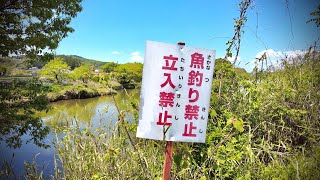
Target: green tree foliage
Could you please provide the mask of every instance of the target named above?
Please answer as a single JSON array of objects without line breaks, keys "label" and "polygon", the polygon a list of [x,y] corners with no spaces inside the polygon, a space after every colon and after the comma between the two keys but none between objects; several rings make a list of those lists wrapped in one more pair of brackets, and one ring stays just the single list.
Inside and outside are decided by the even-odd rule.
[{"label": "green tree foliage", "polygon": [[80,80],[84,83],[87,83],[89,78],[91,78],[92,74],[92,69],[87,65],[82,65],[82,66],[75,68],[71,76],[75,79]]},{"label": "green tree foliage", "polygon": [[243,69],[239,68],[234,68],[234,67],[231,62],[225,59],[219,58],[220,59],[216,59],[215,63],[214,74],[215,81],[213,81],[214,87],[218,88],[218,95],[220,98],[221,93],[226,90],[223,89],[225,88],[229,88],[227,86],[223,86],[223,84],[228,84],[236,78],[237,76],[242,78],[245,79],[250,79],[251,77],[252,76]]},{"label": "green tree foliage", "polygon": [[69,25],[72,18],[76,17],[78,12],[82,11],[82,7],[80,4],[82,0],[57,0],[53,1],[41,0],[8,0],[0,2],[0,27],[1,25],[0,34],[0,55],[4,57],[8,56],[10,54],[25,54],[33,58],[37,55],[43,53],[45,49],[50,51],[57,48],[59,42],[69,34],[67,33],[75,31]]},{"label": "green tree foliage", "polygon": [[70,66],[71,70],[75,69],[77,67],[82,66],[80,65],[85,64],[79,59],[81,58],[73,57],[74,56],[59,55],[60,56],[56,56],[61,58]]},{"label": "green tree foliage", "polygon": [[108,62],[104,64],[101,68],[103,71],[104,72],[109,73],[113,72],[115,68],[119,66],[120,65],[114,62]]},{"label": "green tree foliage", "polygon": [[116,78],[119,83],[126,88],[134,88],[136,84],[141,82],[142,78],[143,64],[139,63],[125,63],[127,64],[122,64],[116,67],[114,70]]},{"label": "green tree foliage", "polygon": [[225,59],[221,58],[217,59],[216,59],[215,63],[214,72],[214,76],[218,78],[220,78],[226,76],[234,76],[235,74],[234,75],[233,67],[231,62]]},{"label": "green tree foliage", "polygon": [[318,28],[320,25],[320,5],[318,5],[317,10],[313,12],[310,13],[311,16],[313,16],[313,18],[306,22],[314,22],[317,26]]},{"label": "green tree foliage", "polygon": [[[1,75],[7,72],[2,65],[2,61],[6,66],[8,61],[3,61],[10,55],[14,54],[19,55],[23,55],[34,60],[37,56],[42,54],[46,57],[51,57],[50,52],[57,48],[59,42],[74,30],[69,25],[71,21],[82,9],[80,4],[82,0],[57,0],[53,1],[41,0],[2,0],[0,3],[0,46]],[[0,82],[0,109],[1,133],[11,137],[6,139],[9,143],[18,141],[17,146],[22,143],[20,137],[26,133],[30,133],[35,144],[41,144],[40,142],[49,131],[48,127],[44,127],[41,121],[33,116],[35,111],[46,109],[48,104],[42,84],[37,82],[37,80],[28,80],[26,81],[12,81]],[[58,60],[49,64],[43,71],[45,75],[50,75],[59,83],[64,76],[65,69],[69,69],[69,67],[59,63],[55,64]],[[26,68],[30,67],[30,64],[25,64]],[[13,68],[20,63],[14,63]]]},{"label": "green tree foliage", "polygon": [[11,82],[0,82],[0,125],[1,123],[0,134],[1,134],[0,139],[4,138],[5,142],[10,146],[17,147],[21,146],[22,141],[21,138],[24,134],[28,133],[33,138],[27,141],[33,141],[33,143],[41,146],[48,147],[43,142],[44,138],[49,132],[49,128],[44,126],[40,120],[34,116],[36,110],[37,111],[48,110],[48,105],[49,103],[46,97],[46,93],[49,91],[44,86],[35,79],[32,79],[27,81],[20,81],[14,80]]},{"label": "green tree foliage", "polygon": [[81,61],[79,61],[81,60],[76,58],[70,57],[72,58],[64,58],[64,61],[70,66],[71,70],[73,70],[78,67],[82,65]]},{"label": "green tree foliage", "polygon": [[47,63],[40,72],[40,74],[45,76],[49,78],[50,79],[54,80],[55,82],[60,84],[62,81],[62,80],[66,78],[70,69],[70,67],[62,60],[64,59],[58,58],[54,58],[54,59]]}]

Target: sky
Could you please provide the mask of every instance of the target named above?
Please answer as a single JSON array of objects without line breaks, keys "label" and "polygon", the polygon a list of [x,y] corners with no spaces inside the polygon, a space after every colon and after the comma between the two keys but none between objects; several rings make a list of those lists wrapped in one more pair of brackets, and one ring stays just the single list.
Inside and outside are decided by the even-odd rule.
[{"label": "sky", "polygon": [[[86,58],[109,62],[125,63],[130,62],[143,62],[145,46],[147,40],[170,43],[185,42],[187,46],[216,50],[216,58],[225,56],[227,47],[226,43],[234,35],[234,19],[239,16],[239,0],[133,0],[86,0],[82,1],[83,10],[72,21],[70,25],[75,31],[60,42],[55,54],[78,55]],[[245,25],[241,41],[241,47],[237,65],[251,72],[256,58],[267,52],[268,58],[273,61],[285,55],[294,56],[302,53],[320,37],[320,28],[313,23],[306,23],[311,17],[310,12],[315,11],[320,2],[319,0],[253,0],[253,4],[247,12],[248,19]]]}]

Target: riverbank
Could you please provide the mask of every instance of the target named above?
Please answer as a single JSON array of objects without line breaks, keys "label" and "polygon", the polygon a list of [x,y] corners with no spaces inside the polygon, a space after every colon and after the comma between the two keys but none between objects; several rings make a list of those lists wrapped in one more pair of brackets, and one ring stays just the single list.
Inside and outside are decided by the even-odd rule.
[{"label": "riverbank", "polygon": [[62,100],[77,99],[83,99],[95,97],[108,95],[117,94],[117,90],[122,89],[121,86],[114,86],[114,87],[96,83],[92,82],[87,82],[89,83],[83,84],[81,83],[69,85],[59,85],[55,84],[55,85],[49,87],[50,91],[47,95],[47,97],[50,102],[54,102]]},{"label": "riverbank", "polygon": [[36,82],[40,83],[43,88],[42,89],[46,92],[46,96],[49,102],[54,102],[63,100],[78,99],[83,99],[117,94],[117,91],[124,89],[135,89],[140,87],[140,84],[135,84],[129,83],[121,85],[118,81],[109,81],[108,84],[104,83],[100,83],[93,81],[89,81],[85,83],[78,81],[73,81],[69,82],[67,81],[63,84],[58,84],[41,80],[35,79],[32,77],[28,77],[24,76],[18,77],[17,76],[11,77],[7,76],[0,78],[0,82],[7,84],[7,83],[11,84],[14,81],[27,81],[36,80]]}]

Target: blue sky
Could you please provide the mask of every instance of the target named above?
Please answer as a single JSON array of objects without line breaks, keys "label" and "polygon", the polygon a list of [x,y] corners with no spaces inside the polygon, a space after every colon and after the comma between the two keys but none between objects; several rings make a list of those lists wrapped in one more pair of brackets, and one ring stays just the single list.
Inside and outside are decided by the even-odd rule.
[{"label": "blue sky", "polygon": [[[112,0],[83,0],[83,9],[70,25],[76,30],[60,42],[56,54],[78,55],[86,58],[104,61],[111,61],[122,63],[136,61],[143,61],[145,41],[149,40],[170,43],[184,42],[189,46],[216,50],[218,58],[225,56],[226,43],[233,35],[234,18],[239,16],[238,6],[239,0],[151,0]],[[319,0],[270,0],[264,1],[254,0],[253,6],[248,11],[248,19],[244,32],[240,53],[240,62],[239,66],[251,71],[254,65],[252,61],[265,50],[271,59],[280,55],[300,53],[319,38],[320,30],[315,24],[305,22],[311,18],[310,14],[320,4]]]}]

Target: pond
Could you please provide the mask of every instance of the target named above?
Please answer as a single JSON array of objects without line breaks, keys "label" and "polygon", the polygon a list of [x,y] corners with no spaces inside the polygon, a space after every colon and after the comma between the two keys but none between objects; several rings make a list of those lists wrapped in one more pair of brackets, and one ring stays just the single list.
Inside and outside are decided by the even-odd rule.
[{"label": "pond", "polygon": [[87,99],[81,99],[61,101],[52,103],[51,104],[52,109],[46,113],[42,111],[36,114],[42,118],[44,124],[50,128],[50,133],[46,136],[45,141],[46,144],[50,145],[50,148],[44,149],[46,148],[39,147],[31,142],[26,144],[26,141],[31,138],[29,135],[23,135],[22,138],[23,143],[21,147],[16,149],[8,147],[3,141],[0,141],[0,168],[4,165],[4,160],[8,162],[17,176],[21,176],[23,174],[25,161],[31,163],[35,159],[39,170],[43,170],[46,179],[50,177],[50,175],[54,173],[54,156],[56,152],[52,142],[56,139],[56,131],[57,127],[67,126],[71,127],[77,125],[83,128],[95,129],[95,128],[103,126],[112,126],[117,120],[117,116],[118,112],[115,103],[114,98],[116,101],[118,106],[124,105],[128,105],[128,100],[132,97],[139,97],[139,90],[127,90],[127,94],[124,90],[120,90],[114,97],[110,96],[105,96]]}]

